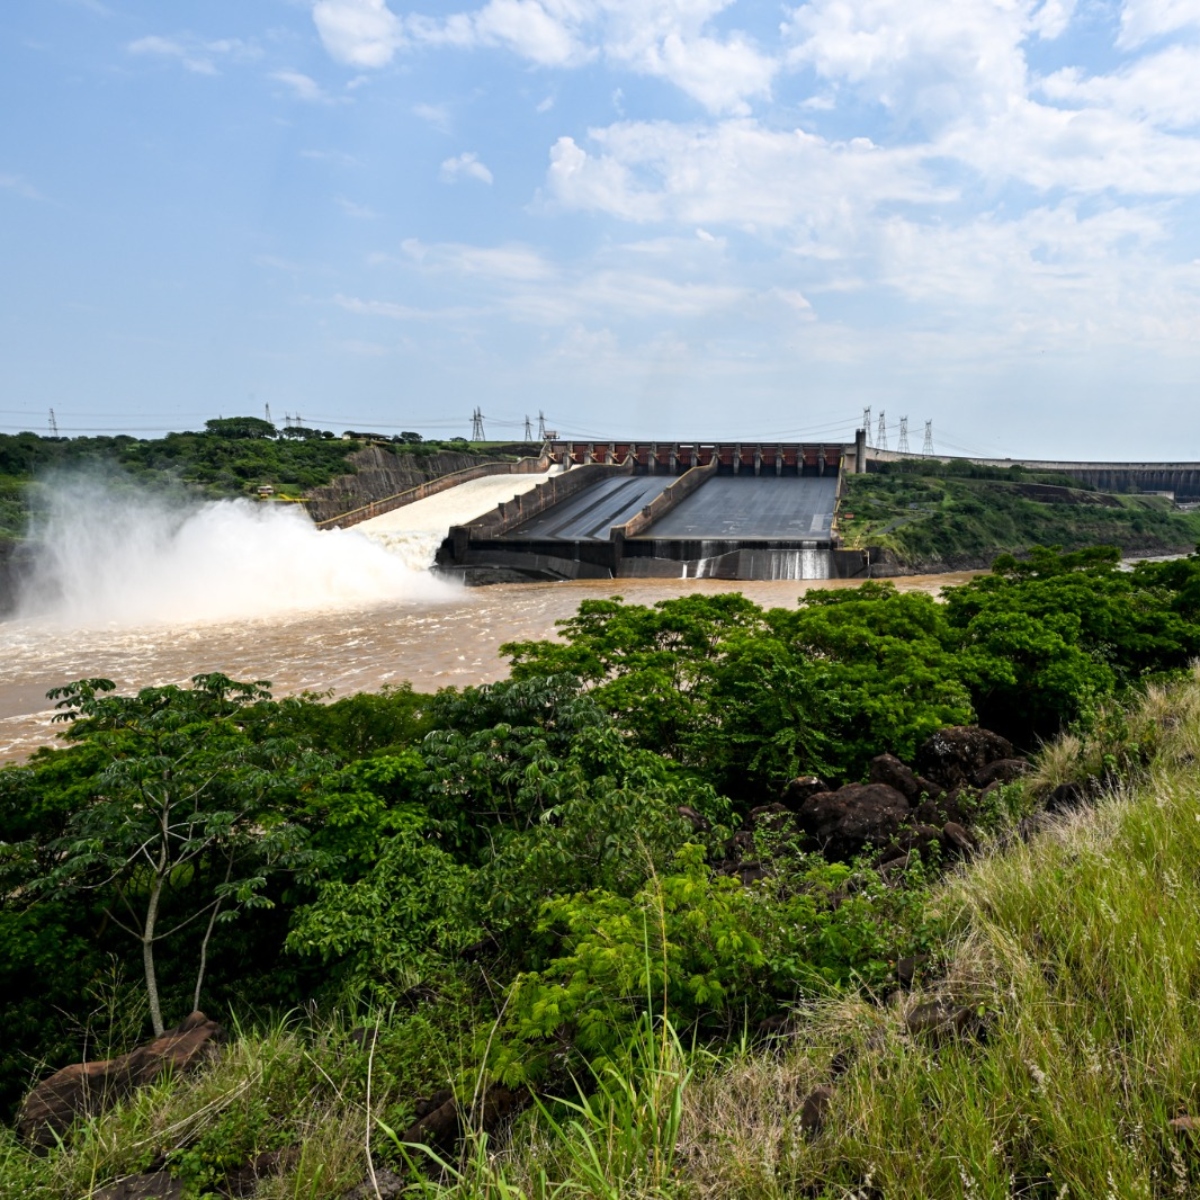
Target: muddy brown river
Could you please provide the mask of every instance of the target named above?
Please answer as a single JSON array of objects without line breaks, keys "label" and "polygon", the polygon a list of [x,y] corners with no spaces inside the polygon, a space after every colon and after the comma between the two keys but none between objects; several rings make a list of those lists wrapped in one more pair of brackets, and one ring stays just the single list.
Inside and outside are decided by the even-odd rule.
[{"label": "muddy brown river", "polygon": [[[763,606],[794,606],[805,589],[857,586],[857,581],[784,581],[736,583],[688,580],[626,580],[622,581],[500,585],[478,588],[424,589],[420,598],[397,603],[347,606],[239,621],[163,623],[131,628],[114,625],[86,629],[30,620],[0,623],[0,760],[18,759],[56,736],[47,689],[83,677],[109,677],[123,690],[171,683],[182,684],[199,672],[220,671],[234,678],[271,680],[278,695],[333,689],[335,697],[407,680],[419,691],[494,681],[506,677],[508,667],[497,651],[504,642],[555,636],[555,623],[574,614],[582,598],[619,596],[641,604],[687,594],[738,591]],[[970,579],[968,574],[908,577],[894,581],[899,588],[937,594],[941,588]]]}]

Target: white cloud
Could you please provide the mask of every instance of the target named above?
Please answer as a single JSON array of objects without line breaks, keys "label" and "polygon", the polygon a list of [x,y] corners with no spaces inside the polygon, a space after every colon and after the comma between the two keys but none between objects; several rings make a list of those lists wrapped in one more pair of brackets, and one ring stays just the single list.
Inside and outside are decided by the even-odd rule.
[{"label": "white cloud", "polygon": [[493,175],[487,166],[478,160],[478,155],[474,152],[465,152],[457,156],[449,158],[443,161],[440,168],[440,177],[443,182],[456,182],[461,178],[473,179],[489,185],[493,183]]},{"label": "white cloud", "polygon": [[412,107],[412,113],[441,132],[449,132],[452,124],[451,115],[448,106],[441,104],[418,103]]},{"label": "white cloud", "polygon": [[517,244],[511,244],[498,247],[481,247],[458,243],[443,243],[430,246],[415,239],[407,239],[401,244],[407,259],[428,269],[447,270],[461,274],[522,282],[540,281],[554,277],[557,271],[544,257],[528,247]]},{"label": "white cloud", "polygon": [[316,81],[309,76],[295,70],[280,70],[269,73],[269,78],[286,86],[294,99],[312,103],[330,103],[331,99]]},{"label": "white cloud", "polygon": [[261,57],[261,51],[254,45],[239,39],[204,40],[188,35],[169,37],[149,35],[129,43],[126,50],[133,55],[175,60],[187,70],[195,74],[214,75],[219,72],[215,61],[221,59],[238,62],[251,62]]},{"label": "white cloud", "polygon": [[20,175],[4,173],[0,173],[0,190],[10,191],[23,198],[31,200],[39,200],[44,199],[41,193]]},{"label": "white cloud", "polygon": [[374,210],[367,206],[356,203],[344,197],[335,197],[335,202],[347,216],[360,220],[374,220],[378,215]]},{"label": "white cloud", "polygon": [[402,24],[383,0],[319,0],[313,6],[313,18],[322,41],[330,55],[340,63],[363,68],[379,68],[387,65],[404,42]]},{"label": "white cloud", "polygon": [[1076,67],[1060,70],[1040,82],[1039,91],[1050,99],[1067,105],[1109,109],[1126,117],[1145,120],[1161,128],[1185,129],[1200,123],[1200,89],[1195,85],[1200,76],[1200,47],[1193,44],[1172,46],[1160,52],[1139,58],[1110,74],[1085,77]]},{"label": "white cloud", "polygon": [[481,309],[463,307],[437,310],[420,308],[386,301],[365,300],[340,294],[333,296],[333,302],[344,310],[360,315],[383,317],[396,320],[432,321],[437,320],[456,320],[479,314]]},{"label": "white cloud", "polygon": [[1136,47],[1154,38],[1180,30],[1200,26],[1200,0],[1124,0],[1121,16],[1121,30],[1117,45],[1127,49]]},{"label": "white cloud", "polygon": [[929,182],[922,173],[923,154],[919,149],[881,149],[865,139],[834,143],[800,129],[775,131],[752,120],[732,120],[709,126],[651,122],[626,122],[589,132],[598,152],[590,153],[569,137],[560,138],[551,150],[547,186],[553,201],[565,208],[602,211],[634,221],[677,220],[690,226],[722,223],[747,228],[772,229],[803,225],[819,228],[844,225],[867,206],[893,201],[936,203],[953,198],[954,194]]},{"label": "white cloud", "polygon": [[669,3],[648,3],[644,0],[489,0],[477,9],[444,16],[413,14],[401,19],[381,0],[318,0],[313,15],[326,49],[339,61],[361,66],[385,66],[405,43],[463,49],[496,46],[541,67],[574,68],[602,57],[615,67],[667,80],[712,112],[748,113],[750,100],[766,97],[779,66],[777,57],[760,51],[743,32],[717,37],[708,29],[711,20],[733,4],[733,0],[673,0]]}]

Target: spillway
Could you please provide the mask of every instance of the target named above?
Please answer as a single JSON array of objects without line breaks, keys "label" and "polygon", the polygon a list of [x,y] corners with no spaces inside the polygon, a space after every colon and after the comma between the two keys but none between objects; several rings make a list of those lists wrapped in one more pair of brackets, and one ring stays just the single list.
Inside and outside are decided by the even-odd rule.
[{"label": "spillway", "polygon": [[622,459],[614,451],[599,462],[589,451],[582,461],[563,455],[564,473],[478,519],[455,526],[437,554],[438,565],[478,582],[493,579],[562,579],[636,577],[738,579],[825,579],[867,574],[870,558],[839,548],[835,518],[841,479],[841,456],[825,448],[777,447],[771,455],[756,447],[672,447],[664,467],[662,453],[640,455],[630,446]]},{"label": "spillway", "polygon": [[414,568],[427,570],[433,563],[438,549],[452,526],[466,524],[481,517],[498,505],[532,490],[563,469],[552,465],[547,472],[535,474],[509,474],[486,476],[465,481],[445,490],[360,522],[355,526],[359,532],[384,545]]}]

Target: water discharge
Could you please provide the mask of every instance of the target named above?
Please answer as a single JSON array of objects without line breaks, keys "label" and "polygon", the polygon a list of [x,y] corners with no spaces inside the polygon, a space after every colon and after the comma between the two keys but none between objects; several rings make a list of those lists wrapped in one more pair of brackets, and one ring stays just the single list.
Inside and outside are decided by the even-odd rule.
[{"label": "water discharge", "polygon": [[182,504],[135,489],[78,479],[57,481],[48,490],[49,508],[30,533],[37,552],[17,602],[19,619],[74,628],[158,626],[257,619],[292,613],[451,598],[458,590],[375,541],[354,530],[318,531],[304,513],[290,506],[235,500]]}]

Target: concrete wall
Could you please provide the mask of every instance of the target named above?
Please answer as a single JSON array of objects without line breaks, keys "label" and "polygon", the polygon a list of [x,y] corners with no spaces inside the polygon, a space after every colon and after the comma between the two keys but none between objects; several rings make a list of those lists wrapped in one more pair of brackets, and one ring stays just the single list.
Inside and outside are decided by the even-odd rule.
[{"label": "concrete wall", "polygon": [[512,460],[489,459],[467,453],[443,451],[430,455],[393,453],[389,448],[369,445],[349,456],[356,472],[337,477],[329,483],[312,489],[306,494],[305,503],[310,516],[317,523],[335,522],[339,517],[414,489],[432,480],[488,463],[509,467]]},{"label": "concrete wall", "polygon": [[719,463],[714,458],[708,465],[692,467],[666,488],[637,514],[622,526],[614,526],[610,531],[610,539],[620,543],[626,538],[638,536],[669,512],[717,473]]},{"label": "concrete wall", "polygon": [[428,480],[402,492],[374,501],[355,509],[316,522],[319,528],[336,527],[345,528],[385,513],[390,512],[474,479],[496,475],[542,473],[551,466],[549,456],[544,454],[539,458],[525,458],[513,463],[484,462]]}]

